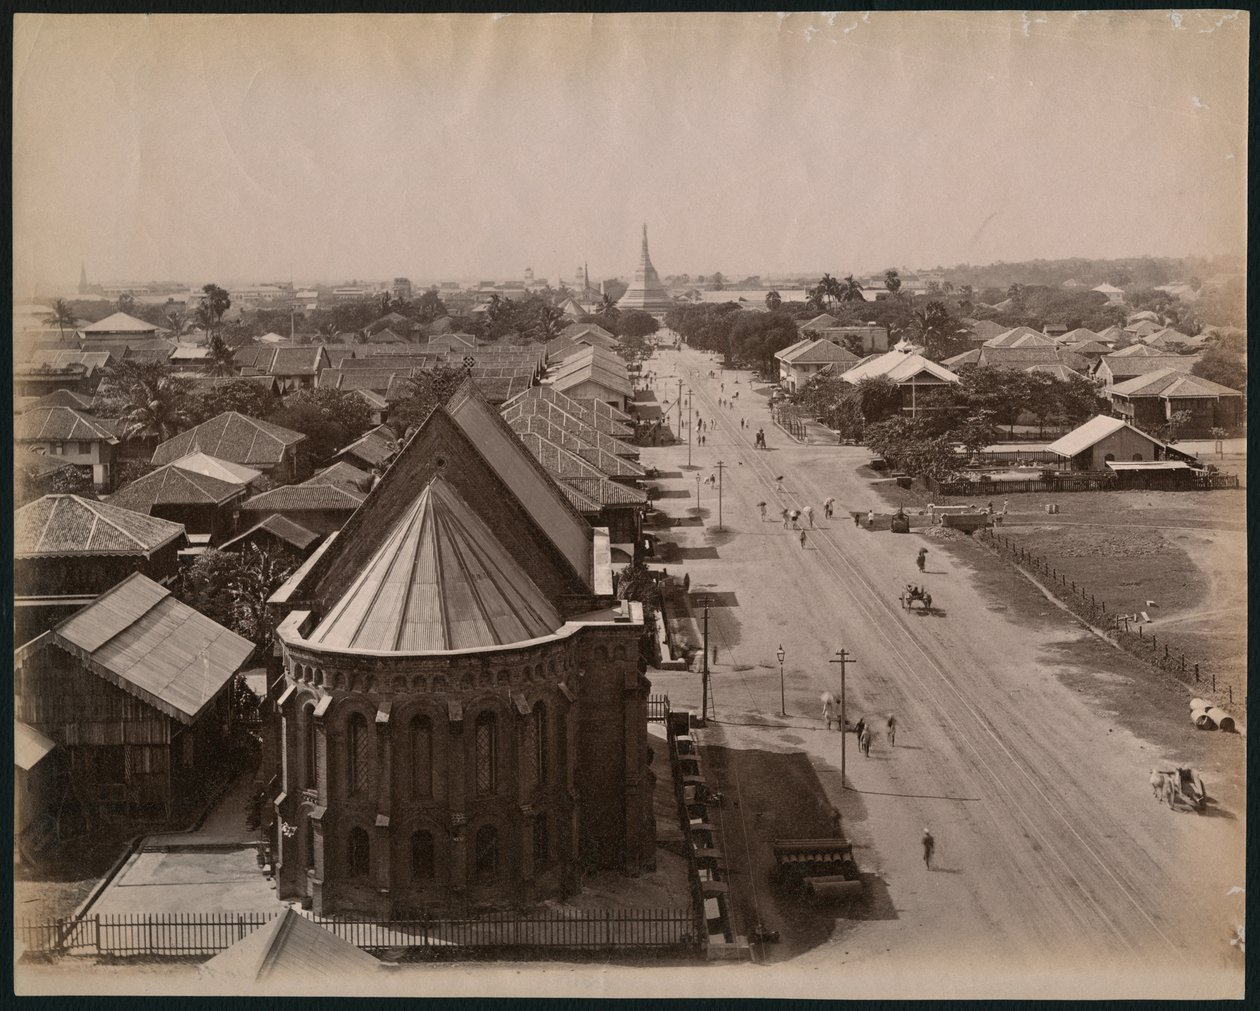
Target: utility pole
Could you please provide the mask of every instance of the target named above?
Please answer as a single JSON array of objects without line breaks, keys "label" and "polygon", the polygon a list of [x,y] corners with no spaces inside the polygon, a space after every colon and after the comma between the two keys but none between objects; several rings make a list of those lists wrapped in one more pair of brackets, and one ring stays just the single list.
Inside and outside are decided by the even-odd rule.
[{"label": "utility pole", "polygon": [[695,426],[690,423],[694,420],[692,408],[692,390],[688,387],[687,394],[688,448],[688,468],[691,467],[692,460],[691,456],[692,446],[692,432]]},{"label": "utility pole", "polygon": [[717,531],[723,531],[722,520],[722,485],[723,471],[726,466],[722,460],[718,460],[715,466],[718,471],[718,495],[719,499],[718,506],[718,520]]},{"label": "utility pole", "polygon": [[682,430],[682,382],[680,378],[678,381],[678,396],[677,401],[679,418],[678,427],[678,433],[679,439],[681,442]]},{"label": "utility pole", "polygon": [[840,698],[840,719],[842,738],[841,765],[842,787],[847,787],[846,772],[846,750],[847,734],[846,711],[846,671],[847,663],[856,662],[844,647],[836,653],[836,657],[828,662],[840,664],[841,677]]},{"label": "utility pole", "polygon": [[706,595],[704,599],[703,634],[702,686],[702,721],[707,721],[709,705],[709,686],[710,682],[709,659],[709,634],[708,630],[709,616],[709,599]]},{"label": "utility pole", "polygon": [[[696,501],[697,503],[696,509],[698,519],[701,515],[700,492],[701,479],[698,472],[695,476],[697,487]],[[701,518],[701,523],[703,526],[703,522]]]}]

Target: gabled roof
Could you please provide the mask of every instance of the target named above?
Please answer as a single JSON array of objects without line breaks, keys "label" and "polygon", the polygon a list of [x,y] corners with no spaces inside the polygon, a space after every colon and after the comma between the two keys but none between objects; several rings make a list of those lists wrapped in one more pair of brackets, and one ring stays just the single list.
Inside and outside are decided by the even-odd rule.
[{"label": "gabled roof", "polygon": [[1199,398],[1216,399],[1223,396],[1242,397],[1242,392],[1209,380],[1175,369],[1166,368],[1134,377],[1112,386],[1108,392],[1112,395],[1132,397],[1158,396],[1165,399],[1180,399]]},{"label": "gabled roof", "polygon": [[81,327],[80,332],[84,334],[109,334],[118,333],[153,334],[162,328],[129,315],[120,311],[116,312],[97,322]]},{"label": "gabled roof", "polygon": [[1039,331],[1027,326],[1019,326],[1001,333],[984,342],[985,347],[1004,347],[1013,346],[1015,342],[1025,337],[1039,338],[1045,341],[1047,345],[1051,346],[1055,343]]},{"label": "gabled roof", "polygon": [[97,419],[68,407],[51,407],[29,409],[14,420],[14,438],[15,442],[76,441],[101,441],[113,444],[118,441],[112,432],[103,427]]},{"label": "gabled roof", "polygon": [[229,979],[251,984],[264,982],[294,984],[343,983],[380,967],[381,963],[370,954],[308,919],[290,907],[278,916],[216,955],[200,967],[200,973],[211,979],[225,980]]},{"label": "gabled roof", "polygon": [[354,511],[367,496],[363,493],[339,484],[326,483],[302,484],[280,486],[251,497],[240,505],[242,512],[285,512]]},{"label": "gabled roof", "polygon": [[1063,349],[1082,356],[1089,355],[1102,355],[1110,353],[1110,349],[1107,345],[1095,340],[1086,340],[1081,342],[1071,343],[1067,343],[1060,345]]},{"label": "gabled roof", "polygon": [[263,472],[198,452],[173,461],[172,465],[186,471],[190,471],[218,479],[232,484],[247,485],[261,477]]},{"label": "gabled roof", "polygon": [[191,724],[229,683],[254,650],[250,642],[175,599],[167,589],[140,573],[134,573],[52,629],[47,640],[77,656],[92,672],[183,724]]},{"label": "gabled roof", "polygon": [[1097,415],[1049,445],[1047,450],[1063,457],[1072,458],[1085,451],[1104,439],[1123,429],[1129,429],[1155,445],[1165,447],[1164,443],[1137,429],[1120,418]]},{"label": "gabled roof", "polygon": [[979,320],[969,323],[972,333],[968,340],[974,342],[984,342],[1007,332],[1007,328],[991,320]]},{"label": "gabled roof", "polygon": [[1123,290],[1107,283],[1103,283],[1090,290],[1106,294],[1123,294]]},{"label": "gabled roof", "polygon": [[356,467],[345,461],[339,461],[323,469],[303,483],[308,484],[331,484],[343,486],[353,490],[365,492],[369,489],[373,478],[371,473]]},{"label": "gabled roof", "polygon": [[1030,373],[1047,374],[1056,379],[1064,381],[1074,378],[1085,378],[1082,374],[1061,363],[1055,364],[1038,364],[1027,367],[1023,370]]},{"label": "gabled roof", "polygon": [[31,558],[74,555],[117,555],[149,557],[152,553],[184,536],[184,527],[180,524],[152,517],[113,505],[76,496],[59,494],[45,496],[16,510],[14,516],[14,558]]},{"label": "gabled roof", "polygon": [[1069,331],[1061,335],[1057,338],[1057,342],[1064,345],[1078,343],[1088,341],[1097,341],[1099,334],[1087,328],[1081,327]]},{"label": "gabled roof", "polygon": [[267,370],[272,376],[305,376],[316,375],[320,370],[328,365],[327,355],[320,345],[276,348],[274,356]]},{"label": "gabled roof", "polygon": [[397,437],[392,429],[384,425],[380,425],[366,432],[356,440],[333,455],[337,458],[350,457],[359,460],[371,466],[384,466],[396,455],[400,447]]},{"label": "gabled roof", "polygon": [[632,425],[633,420],[629,415],[615,407],[605,401],[592,398],[569,398],[597,418],[606,418],[628,427]]},{"label": "gabled roof", "polygon": [[872,376],[885,376],[897,383],[907,382],[924,374],[946,383],[955,383],[959,381],[957,376],[942,366],[918,354],[893,350],[882,354],[871,356],[861,361],[843,374],[841,378],[855,385],[862,379]]},{"label": "gabled roof", "polygon": [[561,360],[568,357],[581,348],[589,345],[581,345],[565,336],[559,336],[549,341],[545,346],[547,359]]},{"label": "gabled roof", "polygon": [[563,479],[563,484],[579,491],[587,498],[596,502],[601,507],[632,506],[646,506],[648,501],[645,491],[602,477],[570,477]]},{"label": "gabled roof", "polygon": [[1143,320],[1135,323],[1127,324],[1125,328],[1126,333],[1140,337],[1148,336],[1159,332],[1163,328],[1157,323],[1150,320]]},{"label": "gabled roof", "polygon": [[47,394],[33,399],[24,406],[24,411],[41,408],[66,407],[79,412],[90,413],[93,397],[83,395],[67,389],[57,389]]},{"label": "gabled roof", "polygon": [[164,464],[199,451],[218,458],[247,465],[259,464],[265,466],[279,464],[288,448],[305,440],[306,435],[235,412],[225,412],[158,445],[152,459],[155,464]]},{"label": "gabled roof", "polygon": [[813,342],[814,338],[804,337],[775,353],[774,358],[781,360],[787,360],[788,356],[796,351],[808,346]]},{"label": "gabled roof", "polygon": [[[639,448],[630,443],[603,432],[574,413],[566,410],[557,402],[562,399],[567,400],[563,394],[557,394],[555,400],[530,397],[517,397],[500,409],[505,421],[514,427],[518,420],[534,417],[540,417],[553,426],[589,445],[622,458],[638,460]],[[572,408],[581,409],[576,402],[570,401]],[[593,414],[587,413],[588,417],[594,418]]]},{"label": "gabled roof", "polygon": [[1167,327],[1145,338],[1146,347],[1161,348],[1174,343],[1186,344],[1191,341],[1191,337],[1173,328]]},{"label": "gabled roof", "polygon": [[1188,373],[1198,359],[1194,356],[1165,355],[1153,357],[1127,357],[1119,358],[1109,355],[1099,359],[1099,370],[1105,369],[1107,374],[1115,381],[1167,369]]},{"label": "gabled roof", "polygon": [[108,501],[112,505],[142,513],[149,513],[155,506],[176,505],[205,505],[220,506],[244,494],[244,487],[240,484],[181,469],[173,464],[167,464],[129,483],[112,494]]},{"label": "gabled roof", "polygon": [[799,329],[804,332],[824,329],[839,326],[839,320],[835,317],[827,313],[823,313],[800,325]]},{"label": "gabled roof", "polygon": [[508,422],[518,435],[535,434],[579,456],[606,476],[615,477],[640,478],[646,476],[645,470],[636,464],[583,439],[539,414],[521,414]]},{"label": "gabled roof", "polygon": [[1119,326],[1113,324],[1098,333],[1097,337],[1100,341],[1108,343],[1114,343],[1123,339],[1128,341],[1129,335]]},{"label": "gabled roof", "polygon": [[821,338],[793,346],[788,353],[781,353],[777,356],[792,365],[817,364],[838,364],[846,367],[857,364],[860,360],[858,356],[829,340]]},{"label": "gabled roof", "polygon": [[630,397],[634,389],[626,377],[597,363],[588,361],[569,368],[564,369],[552,378],[551,385],[556,389],[562,392],[578,387],[587,382],[591,382],[621,396]]},{"label": "gabled roof", "polygon": [[980,359],[980,349],[974,348],[970,350],[941,360],[942,365],[955,371],[959,368],[965,365],[974,365],[979,363]]},{"label": "gabled roof", "polygon": [[252,541],[259,533],[267,533],[288,544],[299,551],[303,551],[315,541],[320,540],[320,535],[286,517],[273,513],[243,532],[220,545],[220,550],[232,550],[248,541]]},{"label": "gabled roof", "polygon": [[516,643],[552,634],[563,624],[563,619],[487,525],[442,476],[434,476],[395,525],[375,554],[308,638],[313,644],[330,648],[381,651],[450,651]]},{"label": "gabled roof", "polygon": [[1051,346],[1017,347],[1010,346],[1000,347],[983,346],[979,350],[979,354],[976,364],[982,367],[1014,369],[1023,370],[1035,365],[1064,365],[1075,371],[1083,371],[1088,368],[1088,360],[1067,350]]},{"label": "gabled roof", "polygon": [[[552,387],[531,387],[503,403],[503,411],[533,401],[540,401],[548,403],[573,416],[604,434],[619,438],[633,433],[622,419],[624,415],[602,402],[570,397]],[[607,412],[599,410],[596,406],[608,408]]]},{"label": "gabled roof", "polygon": [[1108,359],[1139,357],[1157,357],[1167,353],[1149,347],[1145,344],[1137,343],[1117,351],[1109,352]]},{"label": "gabled roof", "polygon": [[1017,348],[1030,347],[1052,347],[1056,346],[1056,341],[1042,334],[1024,334],[1011,341],[1008,346]]}]

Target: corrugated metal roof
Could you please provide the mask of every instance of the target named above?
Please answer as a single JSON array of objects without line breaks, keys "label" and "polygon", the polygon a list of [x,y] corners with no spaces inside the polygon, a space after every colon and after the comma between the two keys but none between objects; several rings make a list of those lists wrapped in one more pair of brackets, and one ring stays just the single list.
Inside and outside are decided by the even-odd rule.
[{"label": "corrugated metal roof", "polygon": [[172,597],[170,591],[137,572],[52,629],[52,642],[85,659],[91,670],[168,715],[186,724],[193,722],[252,654],[254,645]]},{"label": "corrugated metal roof", "polygon": [[343,982],[377,969],[382,964],[370,954],[304,917],[294,909],[288,908],[277,917],[213,957],[200,968],[200,973],[212,979],[230,979],[254,983],[268,981],[308,984],[312,981]]},{"label": "corrugated metal roof", "polygon": [[26,724],[16,720],[14,720],[14,765],[25,771],[29,771],[57,747],[57,743]]},{"label": "corrugated metal roof", "polygon": [[446,480],[439,476],[432,479],[349,588],[310,636],[310,642],[331,648],[385,651],[447,651],[513,643],[548,635],[564,624],[556,610],[488,527]]},{"label": "corrugated metal roof", "polygon": [[647,476],[644,468],[618,455],[589,442],[572,432],[553,423],[540,414],[523,414],[507,422],[517,434],[534,433],[576,454],[608,476],[634,478]]},{"label": "corrugated metal roof", "polygon": [[28,558],[73,555],[137,555],[147,557],[160,548],[184,535],[184,526],[116,506],[71,495],[48,495],[20,508],[14,513],[14,557]]},{"label": "corrugated metal roof", "polygon": [[1158,396],[1169,399],[1208,398],[1213,399],[1223,396],[1242,396],[1241,392],[1206,379],[1169,368],[1165,368],[1158,371],[1134,377],[1112,386],[1108,393],[1131,397],[1138,396]]},{"label": "corrugated metal roof", "polygon": [[153,333],[162,328],[119,311],[114,313],[99,321],[80,328],[80,332],[86,334],[109,333]]},{"label": "corrugated metal roof", "polygon": [[1130,462],[1116,461],[1105,461],[1105,465],[1109,468],[1116,471],[1155,471],[1188,470],[1192,469],[1186,461],[1134,461]]},{"label": "corrugated metal roof", "polygon": [[908,353],[894,350],[864,359],[841,376],[852,385],[869,376],[886,376],[894,382],[903,383],[924,374],[947,383],[957,383],[959,378],[942,366],[916,353]]},{"label": "corrugated metal roof", "polygon": [[1097,415],[1049,445],[1047,450],[1070,459],[1088,449],[1103,439],[1123,429],[1128,428],[1155,444],[1162,446],[1163,444],[1129,425],[1122,419],[1101,415]]},{"label": "corrugated metal roof", "polygon": [[284,541],[300,551],[302,551],[321,536],[298,523],[278,514],[272,514],[242,533],[220,545],[220,550],[232,550],[235,546],[261,532],[267,532]]}]

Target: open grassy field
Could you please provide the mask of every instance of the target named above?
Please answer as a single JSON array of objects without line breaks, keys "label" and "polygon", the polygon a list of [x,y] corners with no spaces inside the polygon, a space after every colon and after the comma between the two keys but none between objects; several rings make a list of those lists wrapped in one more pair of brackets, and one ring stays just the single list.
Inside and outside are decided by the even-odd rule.
[{"label": "open grassy field", "polygon": [[[1044,558],[1061,573],[1107,603],[1109,611],[1127,613],[1147,612],[1152,622],[1144,628],[1186,655],[1188,664],[1199,660],[1233,681],[1238,692],[1246,681],[1247,634],[1246,623],[1247,590],[1245,490],[1210,492],[1106,492],[1013,494],[1006,500],[1008,513],[997,532]],[[902,490],[892,483],[876,484],[890,505],[903,505],[908,511],[923,508],[931,496],[920,489]],[[983,509],[988,497],[950,497],[945,504],[972,503]],[[1047,514],[1044,507],[1056,502],[1059,513]],[[993,504],[1000,510],[1004,500],[998,497]]]}]

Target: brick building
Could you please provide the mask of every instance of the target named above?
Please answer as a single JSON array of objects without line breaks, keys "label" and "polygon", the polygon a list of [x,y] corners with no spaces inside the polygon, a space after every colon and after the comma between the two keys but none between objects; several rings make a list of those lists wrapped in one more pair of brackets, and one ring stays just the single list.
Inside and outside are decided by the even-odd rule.
[{"label": "brick building", "polygon": [[418,430],[346,526],[326,541],[272,598],[280,649],[269,695],[275,702],[274,738],[266,756],[275,777],[273,841],[281,898],[307,897],[317,912],[357,911],[378,915],[455,911],[544,900],[574,890],[581,867],[637,871],[653,860],[654,841],[647,737],[642,608],[614,601],[609,532],[591,527],[470,381],[466,381]]}]

